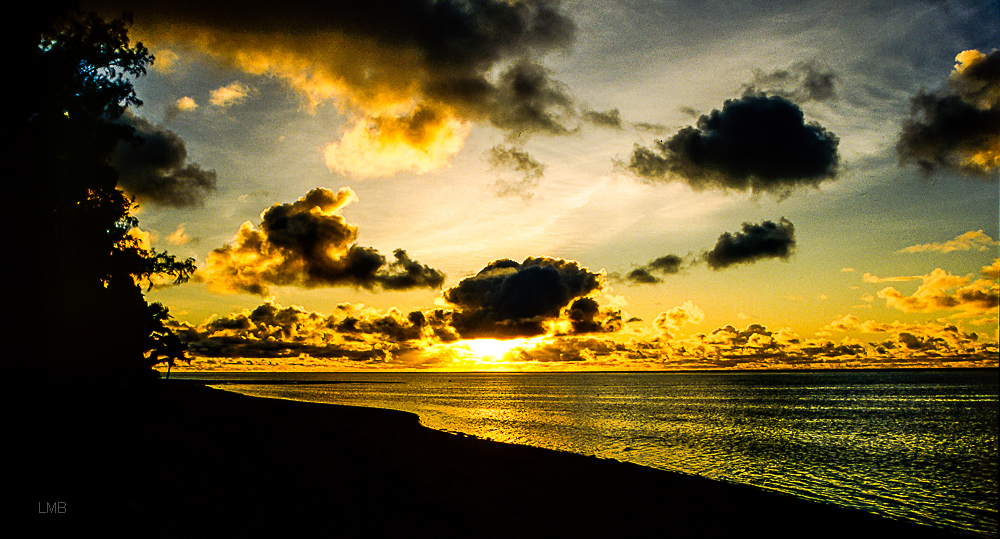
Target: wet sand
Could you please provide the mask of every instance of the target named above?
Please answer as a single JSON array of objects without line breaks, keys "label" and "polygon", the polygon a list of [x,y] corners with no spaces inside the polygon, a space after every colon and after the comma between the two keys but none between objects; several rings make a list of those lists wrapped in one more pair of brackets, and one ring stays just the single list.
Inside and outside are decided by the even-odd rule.
[{"label": "wet sand", "polygon": [[18,425],[25,453],[14,460],[23,462],[26,479],[20,490],[33,533],[72,533],[93,529],[107,536],[126,535],[133,537],[315,535],[384,537],[393,534],[427,533],[437,536],[595,537],[649,533],[672,537],[728,537],[736,535],[778,537],[954,537],[940,530],[761,490],[609,460],[459,436],[423,428],[415,415],[397,411],[253,398],[179,381],[162,381],[140,389],[90,392],[62,400],[29,401]]}]

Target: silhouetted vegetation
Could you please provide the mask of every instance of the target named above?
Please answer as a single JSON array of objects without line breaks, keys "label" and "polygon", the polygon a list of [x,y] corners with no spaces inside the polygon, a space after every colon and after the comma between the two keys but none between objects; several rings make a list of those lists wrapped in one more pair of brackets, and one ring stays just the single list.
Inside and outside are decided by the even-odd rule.
[{"label": "silhouetted vegetation", "polygon": [[25,64],[11,74],[22,82],[12,124],[17,138],[13,143],[14,179],[14,233],[21,272],[33,296],[18,337],[33,367],[40,367],[44,374],[76,374],[87,372],[117,378],[149,375],[153,364],[184,358],[183,346],[163,323],[170,317],[164,305],[147,303],[142,291],[167,275],[176,283],[187,281],[195,269],[193,259],[177,260],[174,256],[145,247],[132,231],[138,224],[133,201],[117,187],[118,174],[110,164],[115,149],[122,141],[138,143],[133,128],[120,121],[127,108],[141,106],[132,81],[144,74],[154,58],[141,43],[132,43],[128,37],[129,15],[109,21],[71,9],[43,6],[35,8],[19,31],[17,47]]}]

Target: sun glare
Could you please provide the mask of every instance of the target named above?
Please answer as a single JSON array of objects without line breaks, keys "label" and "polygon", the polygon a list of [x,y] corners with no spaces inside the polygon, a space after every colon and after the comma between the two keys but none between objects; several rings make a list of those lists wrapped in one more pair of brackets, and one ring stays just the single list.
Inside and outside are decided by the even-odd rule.
[{"label": "sun glare", "polygon": [[483,359],[502,359],[509,353],[518,348],[532,347],[534,346],[524,346],[529,339],[514,339],[504,340],[488,338],[459,341],[458,345],[467,348],[473,355]]},{"label": "sun glare", "polygon": [[447,346],[447,355],[451,356],[453,366],[476,370],[483,369],[494,370],[499,369],[514,368],[519,361],[519,352],[535,348],[544,342],[544,337],[534,337],[530,338],[498,339],[489,338],[463,340],[452,343]]}]

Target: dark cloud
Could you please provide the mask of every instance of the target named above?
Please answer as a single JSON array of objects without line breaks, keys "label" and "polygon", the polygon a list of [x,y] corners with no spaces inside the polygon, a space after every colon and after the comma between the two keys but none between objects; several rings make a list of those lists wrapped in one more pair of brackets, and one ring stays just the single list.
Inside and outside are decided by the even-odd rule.
[{"label": "dark cloud", "polygon": [[355,244],[358,227],[348,224],[338,211],[356,198],[352,190],[344,188],[337,192],[317,187],[292,204],[276,204],[262,214],[260,228],[255,228],[248,222],[242,226],[233,243],[212,251],[198,277],[216,291],[266,294],[269,285],[286,285],[310,287],[335,286],[354,286],[369,289],[381,288],[395,290],[421,287],[438,288],[444,283],[444,273],[414,261],[400,248],[394,252],[395,261],[389,262],[377,250]]},{"label": "dark cloud", "polygon": [[726,101],[722,109],[700,117],[696,127],[685,127],[669,139],[657,141],[653,149],[637,146],[625,168],[639,176],[652,180],[669,180],[680,177],[695,189],[715,188],[768,193],[784,197],[794,188],[805,185],[816,185],[835,176],[839,158],[837,137],[816,123],[806,123],[798,106],[784,98],[756,95]]},{"label": "dark cloud", "polygon": [[[661,124],[658,124],[646,122],[637,122],[631,124],[634,129],[642,131],[645,131],[656,134],[663,134],[668,131],[667,127]],[[693,115],[697,116],[697,112]]]},{"label": "dark cloud", "polygon": [[670,254],[656,259],[647,265],[650,269],[666,274],[671,274],[679,272],[682,266],[683,260],[680,256]]},{"label": "dark cloud", "polygon": [[[96,2],[110,13],[135,12],[136,25],[155,40],[196,43],[208,52],[240,63],[239,56],[249,52],[262,52],[256,59],[271,61],[270,68],[315,103],[330,96],[317,94],[311,82],[328,80],[345,89],[340,98],[376,106],[388,100],[399,102],[414,100],[418,105],[443,107],[465,119],[484,119],[513,134],[537,132],[561,135],[570,131],[563,116],[573,116],[573,101],[537,62],[549,52],[565,49],[574,41],[576,26],[556,0],[525,0],[512,3],[504,0],[418,0],[403,2],[394,0],[313,2],[304,0],[290,0],[279,5],[262,2],[243,3],[236,9],[229,5],[182,0],[168,3],[154,3],[136,7],[123,2]],[[298,70],[286,71],[275,65],[278,57],[296,58]],[[319,79],[300,77],[303,66]]]},{"label": "dark cloud", "polygon": [[753,81],[744,87],[744,94],[750,96],[764,94],[782,97],[797,102],[832,100],[836,97],[835,84],[836,76],[833,71],[823,69],[814,62],[802,62],[794,65],[788,69],[781,69],[768,73],[759,70],[755,71]]},{"label": "dark cloud", "polygon": [[[464,279],[454,286],[444,291],[442,298],[456,307],[453,317],[454,327],[463,338],[491,336],[526,336],[546,334],[546,324],[555,321],[570,303],[602,289],[604,282],[603,275],[591,272],[574,261],[549,258],[528,258],[522,264],[508,259],[494,261],[474,276]],[[596,320],[590,303],[574,303],[577,328],[587,326]]]},{"label": "dark cloud", "polygon": [[737,264],[754,262],[766,258],[775,258],[786,259],[791,256],[795,246],[793,223],[782,217],[778,223],[764,220],[761,224],[743,223],[741,232],[731,233],[727,232],[721,235],[713,249],[702,254],[702,259],[712,268],[717,270]]},{"label": "dark cloud", "polygon": [[573,301],[566,313],[570,323],[572,334],[581,334],[611,332],[619,331],[624,325],[620,311],[613,309],[602,309],[595,299],[588,297],[583,297]]},{"label": "dark cloud", "polygon": [[692,107],[688,106],[683,106],[678,109],[682,113],[696,119],[701,115],[698,110]]},{"label": "dark cloud", "polygon": [[795,244],[793,223],[782,217],[778,222],[764,221],[760,224],[744,223],[740,232],[732,233],[726,232],[719,237],[713,249],[698,256],[689,255],[688,260],[675,254],[668,254],[632,270],[623,278],[616,273],[611,276],[618,280],[623,280],[631,284],[657,284],[663,281],[662,276],[677,274],[689,266],[696,264],[702,260],[710,267],[717,270],[737,264],[754,262],[768,258],[776,258],[787,259],[793,252]]},{"label": "dark cloud", "polygon": [[626,275],[625,279],[633,283],[640,284],[655,284],[661,282],[661,279],[655,276],[645,267],[640,267],[631,271]]},{"label": "dark cloud", "polygon": [[242,2],[237,9],[227,3],[205,3],[192,0],[178,0],[167,3],[144,5],[140,9],[127,2],[104,1],[87,4],[101,6],[113,13],[134,11],[138,24],[177,24],[238,31],[248,35],[263,33],[288,33],[305,40],[314,35],[334,31],[407,50],[418,49],[429,65],[445,70],[461,67],[472,68],[533,51],[568,45],[574,37],[575,24],[561,12],[558,1],[530,0],[514,3],[491,0],[468,2],[453,0],[419,0],[407,2],[392,0],[371,0],[364,2],[341,0],[320,3],[304,0],[287,0],[279,4],[267,2]]},{"label": "dark cloud", "polygon": [[182,207],[202,206],[206,194],[215,191],[217,177],[215,171],[202,169],[196,164],[186,164],[187,152],[185,143],[178,135],[166,128],[155,126],[146,120],[127,112],[120,121],[135,129],[135,140],[119,143],[111,163],[119,173],[118,186],[141,202],[147,202],[161,206]]},{"label": "dark cloud", "polygon": [[1000,178],[1000,90],[1000,51],[995,50],[988,54],[967,50],[958,56],[960,64],[952,74],[945,89],[934,92],[922,91],[912,98],[910,117],[904,122],[896,148],[902,164],[914,163],[927,173],[937,170],[952,170],[994,181]]},{"label": "dark cloud", "polygon": [[654,260],[644,266],[632,270],[625,277],[627,281],[637,284],[654,284],[662,282],[661,278],[653,274],[667,275],[679,273],[683,269],[684,263],[684,259],[678,255],[670,254]]},{"label": "dark cloud", "polygon": [[566,124],[575,116],[575,106],[564,85],[550,78],[548,71],[533,61],[522,60],[503,73],[494,87],[486,106],[490,109],[489,118],[493,125],[517,135],[535,133],[562,135],[575,131]]},{"label": "dark cloud", "polygon": [[515,147],[506,147],[499,145],[492,148],[489,155],[489,162],[494,169],[504,169],[512,171],[518,177],[515,181],[499,177],[494,186],[496,193],[500,196],[519,196],[529,199],[532,195],[530,190],[537,186],[544,172],[545,166],[532,158],[527,152]]},{"label": "dark cloud", "polygon": [[582,116],[583,120],[596,126],[617,129],[622,129],[623,124],[619,110],[616,108],[601,112],[589,110],[583,112]]}]

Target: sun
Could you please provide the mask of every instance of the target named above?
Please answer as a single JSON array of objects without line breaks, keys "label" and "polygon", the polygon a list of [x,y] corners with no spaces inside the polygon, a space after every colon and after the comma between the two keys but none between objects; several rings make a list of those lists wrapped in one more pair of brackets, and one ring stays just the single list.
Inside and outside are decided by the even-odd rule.
[{"label": "sun", "polygon": [[424,351],[433,354],[447,356],[450,360],[447,370],[517,370],[523,361],[520,357],[519,351],[529,350],[537,347],[544,343],[545,337],[502,339],[489,338],[467,339],[432,347]]},{"label": "sun", "polygon": [[534,347],[535,343],[528,344],[529,339],[520,338],[516,339],[504,339],[483,338],[479,339],[471,339],[458,342],[455,346],[467,348],[472,355],[481,359],[488,359],[499,360],[503,359],[514,350]]}]

